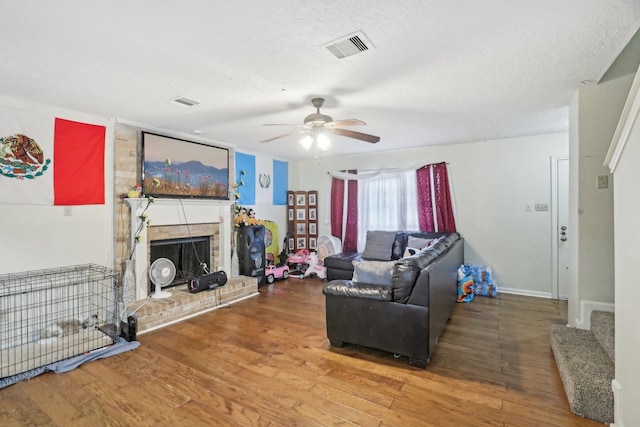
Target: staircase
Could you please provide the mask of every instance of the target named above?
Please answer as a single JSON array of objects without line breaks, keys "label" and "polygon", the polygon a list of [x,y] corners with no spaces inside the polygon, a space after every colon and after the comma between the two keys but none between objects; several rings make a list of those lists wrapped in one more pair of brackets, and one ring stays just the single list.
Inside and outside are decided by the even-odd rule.
[{"label": "staircase", "polygon": [[583,330],[556,324],[551,326],[551,345],[556,363],[571,410],[574,414],[605,423],[612,423],[614,405],[611,384],[615,374],[614,363],[615,320],[614,313],[602,311],[593,311],[590,320],[591,330]]}]

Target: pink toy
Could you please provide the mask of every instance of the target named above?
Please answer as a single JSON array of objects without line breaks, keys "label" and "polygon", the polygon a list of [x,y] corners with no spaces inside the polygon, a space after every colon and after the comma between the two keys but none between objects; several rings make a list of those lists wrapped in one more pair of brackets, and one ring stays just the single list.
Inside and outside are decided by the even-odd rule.
[{"label": "pink toy", "polygon": [[265,271],[266,279],[267,283],[272,284],[275,280],[280,278],[284,279],[288,278],[290,269],[287,265],[277,267],[274,265],[267,266]]},{"label": "pink toy", "polygon": [[319,262],[318,257],[316,253],[309,253],[306,258],[305,262],[308,266],[304,274],[304,277],[307,277],[313,274],[315,274],[318,278],[322,279],[326,279],[326,267]]},{"label": "pink toy", "polygon": [[287,259],[287,263],[294,264],[304,264],[307,256],[309,255],[309,251],[305,249],[303,249],[298,251],[294,254],[288,256]]}]

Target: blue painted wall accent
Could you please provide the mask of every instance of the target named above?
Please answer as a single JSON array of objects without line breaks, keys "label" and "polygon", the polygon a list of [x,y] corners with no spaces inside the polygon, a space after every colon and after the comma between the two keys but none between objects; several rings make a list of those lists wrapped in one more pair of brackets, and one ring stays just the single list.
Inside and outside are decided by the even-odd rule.
[{"label": "blue painted wall accent", "polygon": [[288,162],[273,160],[273,205],[287,205],[288,176]]},{"label": "blue painted wall accent", "polygon": [[256,159],[254,155],[245,154],[236,151],[235,156],[235,173],[236,181],[239,185],[238,190],[240,197],[238,201],[238,205],[255,205],[256,201]]}]

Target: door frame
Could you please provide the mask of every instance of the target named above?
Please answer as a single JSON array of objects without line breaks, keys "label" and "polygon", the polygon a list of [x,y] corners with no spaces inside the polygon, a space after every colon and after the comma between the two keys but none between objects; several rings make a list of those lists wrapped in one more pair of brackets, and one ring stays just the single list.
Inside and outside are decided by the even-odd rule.
[{"label": "door frame", "polygon": [[553,299],[559,299],[559,293],[558,272],[559,267],[558,262],[558,206],[558,161],[569,161],[569,156],[553,156],[550,158],[551,168],[551,267],[552,265],[551,271],[552,275],[551,280],[552,286],[551,293]]}]

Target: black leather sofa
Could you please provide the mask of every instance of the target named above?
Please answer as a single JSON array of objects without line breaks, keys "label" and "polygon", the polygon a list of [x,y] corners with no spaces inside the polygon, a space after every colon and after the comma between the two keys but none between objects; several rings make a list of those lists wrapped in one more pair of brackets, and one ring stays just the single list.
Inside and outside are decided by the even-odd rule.
[{"label": "black leather sofa", "polygon": [[[430,246],[414,255],[392,262],[391,284],[366,283],[347,279],[333,279],[322,288],[326,298],[326,319],[327,335],[332,346],[342,346],[344,342],[377,349],[408,357],[411,365],[421,368],[426,368],[438,340],[456,304],[457,294],[457,269],[464,261],[464,242],[458,233],[439,233],[440,237]],[[338,274],[348,274],[343,271]]]},{"label": "black leather sofa", "polygon": [[[338,279],[344,279],[348,280],[352,278],[354,269],[353,261],[367,260],[362,252],[343,252],[329,256],[324,259],[324,264],[326,268],[327,281]],[[408,245],[409,237],[413,237],[425,239],[435,239],[447,235],[447,233],[439,232],[403,231],[397,231],[391,249],[390,260],[398,260],[402,258]]]}]

